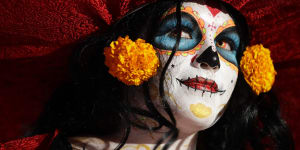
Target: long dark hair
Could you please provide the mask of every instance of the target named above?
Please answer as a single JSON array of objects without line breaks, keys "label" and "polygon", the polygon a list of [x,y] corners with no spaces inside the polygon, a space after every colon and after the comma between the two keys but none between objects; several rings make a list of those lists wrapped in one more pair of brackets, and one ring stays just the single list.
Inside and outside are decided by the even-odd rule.
[{"label": "long dark hair", "polygon": [[[143,6],[128,14],[110,27],[106,33],[97,34],[93,35],[79,45],[72,58],[71,69],[73,76],[72,82],[64,84],[56,90],[41,116],[37,122],[35,130],[33,134],[52,132],[57,128],[60,134],[53,140],[52,149],[72,149],[70,144],[67,139],[69,137],[82,135],[99,136],[108,135],[121,130],[120,124],[126,125],[124,135],[119,146],[115,149],[120,149],[125,143],[130,132],[131,125],[142,129],[155,131],[164,126],[170,129],[157,143],[156,147],[167,139],[166,144],[163,149],[167,149],[177,138],[179,130],[176,127],[176,121],[166,100],[164,94],[164,81],[165,73],[179,45],[181,29],[181,12],[180,14],[181,1],[167,0],[162,0],[154,3],[150,3]],[[224,114],[218,122],[212,127],[204,131],[199,132],[199,138],[204,137],[201,141],[204,147],[208,149],[222,150],[245,149],[247,145],[255,149],[264,149],[269,146],[278,149],[293,149],[293,144],[291,135],[285,123],[280,117],[278,101],[272,91],[258,96],[254,95],[245,81],[241,72],[239,72],[237,83],[226,110]],[[148,82],[143,83],[145,104],[149,110],[138,109],[131,105],[128,99],[128,91],[131,87],[126,86],[108,73],[108,69],[104,64],[104,60],[103,49],[120,36],[129,35],[132,40],[139,38],[144,39],[151,44],[156,28],[163,13],[170,8],[176,6],[176,15],[177,20],[176,30],[177,34],[176,43],[166,64],[162,69],[160,77],[159,92],[165,107],[164,108],[170,119],[169,120],[162,116],[154,106],[150,98]],[[249,31],[245,18],[236,10],[228,4],[221,1],[214,1],[217,3],[230,14],[234,21],[241,40],[238,50],[237,57],[239,62],[243,51],[249,42]],[[144,124],[131,120],[139,116],[143,116],[151,119],[157,122],[158,126],[150,127]]]}]

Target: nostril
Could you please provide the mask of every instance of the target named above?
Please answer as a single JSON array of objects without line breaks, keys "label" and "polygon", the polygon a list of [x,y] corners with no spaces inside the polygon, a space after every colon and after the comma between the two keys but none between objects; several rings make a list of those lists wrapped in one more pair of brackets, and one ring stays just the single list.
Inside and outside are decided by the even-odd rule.
[{"label": "nostril", "polygon": [[219,68],[219,66],[215,66],[214,68],[213,66],[213,70],[218,70]]},{"label": "nostril", "polygon": [[210,66],[206,63],[202,62],[201,64],[200,62],[200,67],[204,69],[208,69],[209,67]]},{"label": "nostril", "polygon": [[201,61],[200,66],[202,69],[207,69],[218,70],[219,68],[219,66],[213,66],[215,67],[208,66],[210,65],[204,62],[202,62]]}]

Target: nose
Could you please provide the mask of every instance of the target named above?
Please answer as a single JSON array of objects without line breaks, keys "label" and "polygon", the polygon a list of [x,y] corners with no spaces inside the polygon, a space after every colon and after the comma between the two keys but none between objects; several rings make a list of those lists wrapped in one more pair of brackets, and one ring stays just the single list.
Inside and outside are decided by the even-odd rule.
[{"label": "nose", "polygon": [[211,46],[209,47],[197,58],[196,59],[196,60],[200,65],[201,68],[206,69],[212,69],[216,71],[220,68],[220,64],[219,59],[217,52],[215,52],[213,51]]}]

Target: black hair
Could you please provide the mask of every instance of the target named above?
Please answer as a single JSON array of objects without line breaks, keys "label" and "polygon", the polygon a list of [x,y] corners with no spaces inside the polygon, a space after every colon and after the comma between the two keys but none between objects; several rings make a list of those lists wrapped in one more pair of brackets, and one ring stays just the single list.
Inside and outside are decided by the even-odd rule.
[{"label": "black hair", "polygon": [[[163,84],[166,71],[179,45],[181,29],[180,16],[181,1],[166,0],[162,0],[154,3],[149,3],[129,13],[110,27],[106,33],[96,34],[84,41],[79,45],[72,58],[71,69],[73,76],[72,82],[64,84],[55,91],[52,97],[47,104],[37,123],[33,134],[54,132],[55,128],[59,130],[59,134],[54,140],[51,147],[53,149],[72,149],[70,144],[67,139],[68,137],[84,135],[98,136],[110,134],[121,131],[120,124],[125,124],[126,128],[121,143],[116,149],[120,149],[126,142],[132,125],[147,130],[157,130],[164,126],[170,129],[157,143],[156,147],[167,139],[166,144],[163,149],[167,149],[176,139],[179,131],[176,127],[176,121],[164,96],[164,88]],[[237,83],[229,102],[226,110],[220,120],[212,127],[204,131],[198,133],[204,147],[208,149],[217,150],[225,150],[246,149],[247,144],[254,149],[263,149],[270,147],[277,149],[294,149],[293,140],[285,122],[281,119],[278,101],[276,97],[272,91],[256,96],[246,82],[241,72],[239,72]],[[108,69],[104,64],[104,60],[103,49],[120,36],[128,35],[133,40],[141,38],[151,43],[158,23],[163,13],[172,7],[176,7],[176,16],[177,20],[176,31],[176,43],[168,60],[161,73],[159,91],[165,107],[164,108],[170,119],[166,119],[154,106],[149,95],[149,87],[147,82],[143,83],[145,102],[148,110],[145,110],[133,107],[128,99],[128,91],[131,87],[126,86],[108,73]],[[230,14],[234,21],[241,40],[238,50],[237,57],[239,62],[243,51],[249,43],[249,30],[245,19],[238,11],[228,4],[219,0],[213,1]],[[130,118],[136,118],[142,116],[150,118],[157,122],[158,126],[154,127],[150,127],[142,123],[135,122]]]}]

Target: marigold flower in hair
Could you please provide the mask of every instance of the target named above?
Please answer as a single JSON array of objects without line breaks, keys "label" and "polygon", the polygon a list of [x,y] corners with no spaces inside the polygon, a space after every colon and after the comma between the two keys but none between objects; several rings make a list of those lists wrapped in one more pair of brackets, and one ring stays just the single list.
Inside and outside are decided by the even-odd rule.
[{"label": "marigold flower in hair", "polygon": [[243,54],[243,56],[240,62],[240,66],[243,73],[246,81],[250,86],[254,92],[258,95],[262,92],[267,92],[271,89],[274,82],[276,73],[272,60],[270,56],[270,50],[266,48],[265,48],[260,44],[261,45],[256,45],[249,47],[247,47]]},{"label": "marigold flower in hair", "polygon": [[113,76],[117,78],[124,83],[128,85],[139,85],[143,82],[147,80],[156,74],[159,64],[159,60],[156,54],[155,50],[151,44],[147,43],[142,39],[137,39],[134,43],[127,35],[125,38],[120,37],[115,41],[111,42],[110,47],[106,47],[104,50],[104,54],[106,58],[105,60],[105,64],[109,69],[109,73]]}]

